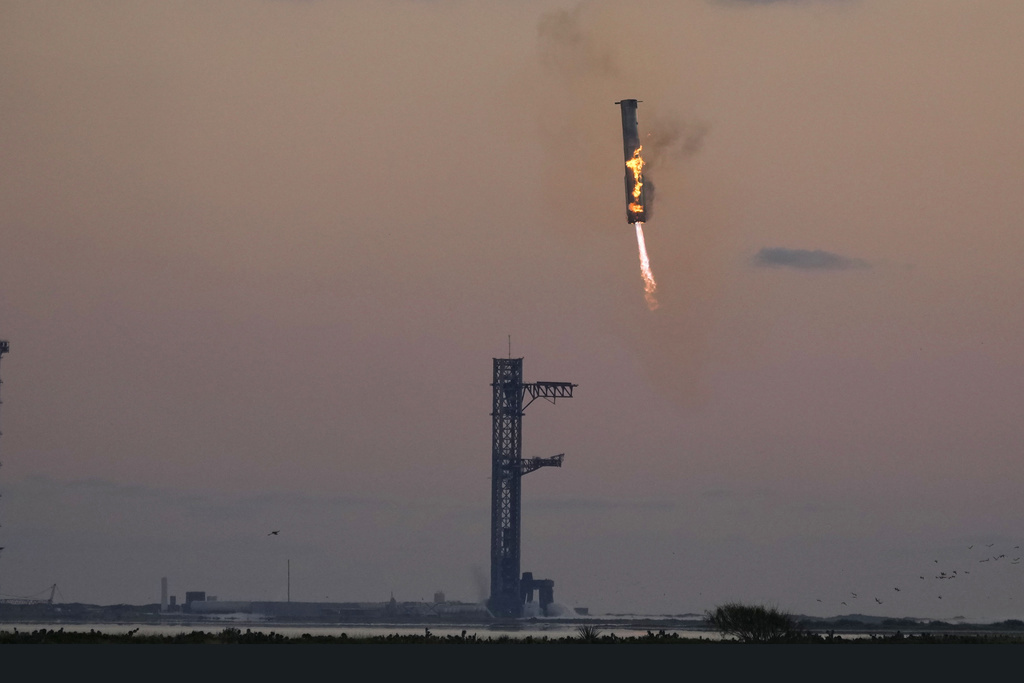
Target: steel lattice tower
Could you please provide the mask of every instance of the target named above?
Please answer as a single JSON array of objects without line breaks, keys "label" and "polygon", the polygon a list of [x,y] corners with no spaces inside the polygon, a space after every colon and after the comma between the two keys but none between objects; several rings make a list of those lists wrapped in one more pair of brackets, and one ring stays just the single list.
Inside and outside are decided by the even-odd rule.
[{"label": "steel lattice tower", "polygon": [[[492,456],[491,557],[491,577],[488,607],[494,616],[517,618],[522,616],[524,600],[520,579],[521,547],[521,476],[545,466],[561,467],[564,453],[550,458],[534,458],[526,460],[522,459],[522,418],[524,409],[537,398],[545,398],[554,403],[557,398],[572,398],[574,384],[563,382],[549,382],[523,383],[523,358],[494,358],[493,364]],[[526,394],[530,395],[530,401],[523,405]]]}]

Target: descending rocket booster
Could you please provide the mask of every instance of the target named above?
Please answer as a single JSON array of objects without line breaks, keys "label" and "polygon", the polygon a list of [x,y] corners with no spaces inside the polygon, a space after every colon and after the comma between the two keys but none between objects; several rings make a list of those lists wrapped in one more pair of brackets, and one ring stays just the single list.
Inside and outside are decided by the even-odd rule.
[{"label": "descending rocket booster", "polygon": [[651,311],[658,308],[659,304],[655,296],[656,284],[649,262],[643,230],[643,224],[646,220],[646,212],[645,187],[642,175],[644,163],[641,153],[642,149],[639,138],[637,115],[637,99],[627,99],[615,103],[621,106],[624,154],[626,171],[625,176],[626,207],[627,222],[635,226],[646,301]]},{"label": "descending rocket booster", "polygon": [[646,214],[644,190],[642,175],[643,161],[640,154],[641,148],[638,130],[637,109],[638,99],[626,99],[615,103],[621,106],[624,156],[626,166],[625,179],[625,186],[628,223],[646,222]]}]

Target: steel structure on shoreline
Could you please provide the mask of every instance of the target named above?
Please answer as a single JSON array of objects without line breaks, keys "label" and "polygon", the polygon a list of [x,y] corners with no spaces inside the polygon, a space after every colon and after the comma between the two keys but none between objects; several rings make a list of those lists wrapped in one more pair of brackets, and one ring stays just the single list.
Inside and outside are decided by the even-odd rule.
[{"label": "steel structure on shoreline", "polygon": [[[543,398],[553,403],[559,398],[572,398],[575,384],[564,382],[545,382],[523,383],[523,358],[493,358],[492,462],[491,489],[490,596],[486,606],[497,617],[516,618],[523,616],[524,604],[531,600],[534,588],[541,589],[541,608],[551,601],[553,582],[549,580],[533,580],[531,572],[521,578],[521,477],[542,467],[561,467],[564,454],[546,458],[522,459],[522,418],[526,407],[536,399]],[[523,405],[527,394],[531,399]]]}]

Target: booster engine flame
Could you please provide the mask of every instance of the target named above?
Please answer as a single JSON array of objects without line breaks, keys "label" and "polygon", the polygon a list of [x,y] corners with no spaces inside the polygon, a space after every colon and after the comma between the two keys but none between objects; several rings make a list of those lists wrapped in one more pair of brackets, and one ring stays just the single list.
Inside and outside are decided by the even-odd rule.
[{"label": "booster engine flame", "polygon": [[[645,299],[650,310],[656,310],[660,305],[655,297],[656,285],[651,268],[646,248],[642,222],[638,221],[634,223],[636,229],[642,277],[644,281]],[[626,161],[626,165],[632,172],[634,180],[634,186],[632,192],[632,201],[628,206],[629,210],[636,213],[644,213],[644,208],[641,202],[643,187],[642,170],[645,165],[641,155],[642,146],[638,146],[631,159]]]},{"label": "booster engine flame", "polygon": [[656,284],[653,274],[651,270],[646,248],[643,230],[643,224],[636,221],[635,225],[637,237],[642,276],[644,281],[645,299],[650,310],[656,310],[660,305],[654,295],[656,290]]}]

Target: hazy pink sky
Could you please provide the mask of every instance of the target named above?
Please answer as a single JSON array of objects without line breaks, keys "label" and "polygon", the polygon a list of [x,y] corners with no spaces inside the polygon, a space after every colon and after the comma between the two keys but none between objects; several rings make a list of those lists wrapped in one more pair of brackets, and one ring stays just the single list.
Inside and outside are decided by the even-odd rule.
[{"label": "hazy pink sky", "polygon": [[[1016,0],[831,0],[499,3],[240,0],[217,2],[0,2],[0,330],[12,349],[4,358],[0,488],[0,596],[28,596],[56,582],[69,601],[142,603],[158,600],[161,575],[176,593],[201,589],[225,599],[283,599],[285,560],[292,561],[292,599],[421,599],[443,589],[453,599],[477,600],[488,560],[491,357],[524,356],[526,379],[578,382],[572,402],[531,405],[524,422],[524,456],[566,454],[564,468],[531,474],[524,482],[523,569],[554,580],[556,601],[601,612],[698,612],[733,599],[771,602],[793,612],[1024,618],[1021,553],[1024,356],[1024,82],[1024,6]],[[661,308],[645,306],[633,228],[624,222],[620,118],[613,101],[635,97],[656,200],[645,232]],[[971,581],[941,582],[932,577],[938,565],[974,568]],[[989,542],[1012,556],[985,565],[973,554]],[[885,602],[842,606],[853,591]]]}]

